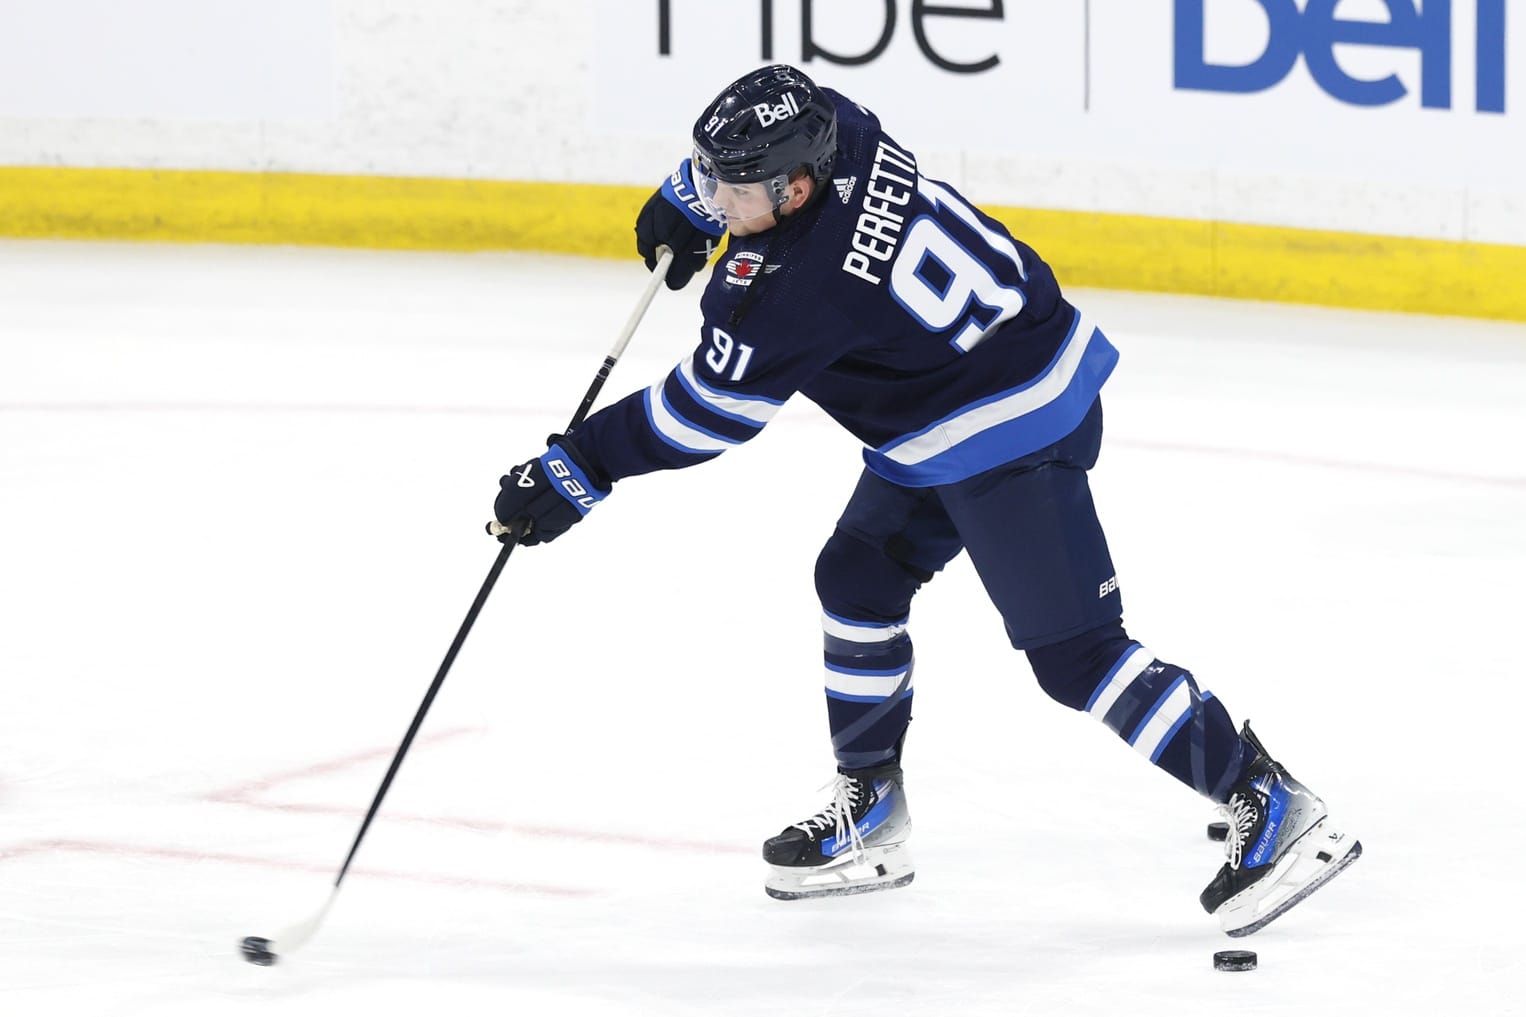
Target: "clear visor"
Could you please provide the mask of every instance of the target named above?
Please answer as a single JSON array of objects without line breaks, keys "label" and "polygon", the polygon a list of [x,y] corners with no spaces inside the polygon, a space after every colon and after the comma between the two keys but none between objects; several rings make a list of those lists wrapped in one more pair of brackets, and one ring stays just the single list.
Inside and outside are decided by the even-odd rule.
[{"label": "clear visor", "polygon": [[692,161],[692,166],[696,188],[708,214],[723,224],[742,223],[771,216],[788,199],[789,174],[780,174],[763,181],[743,183],[731,183],[719,179],[708,160],[696,149]]}]

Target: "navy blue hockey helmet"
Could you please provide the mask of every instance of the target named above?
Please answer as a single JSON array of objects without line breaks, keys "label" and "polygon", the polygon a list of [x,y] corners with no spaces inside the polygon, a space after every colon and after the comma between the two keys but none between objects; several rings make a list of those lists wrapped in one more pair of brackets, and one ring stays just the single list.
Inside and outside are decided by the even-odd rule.
[{"label": "navy blue hockey helmet", "polygon": [[828,181],[836,154],[837,122],[835,105],[811,79],[795,67],[778,64],[753,71],[729,85],[707,107],[696,122],[693,130],[695,179],[704,193],[706,183],[763,184],[779,204],[791,174],[804,167],[819,187]]}]

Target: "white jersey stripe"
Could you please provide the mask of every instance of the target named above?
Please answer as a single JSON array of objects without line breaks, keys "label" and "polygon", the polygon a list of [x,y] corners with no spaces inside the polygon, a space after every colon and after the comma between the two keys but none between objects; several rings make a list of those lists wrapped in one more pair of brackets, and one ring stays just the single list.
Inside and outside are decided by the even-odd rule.
[{"label": "white jersey stripe", "polygon": [[691,396],[721,416],[761,426],[769,422],[784,404],[778,402],[759,398],[742,398],[717,391],[704,384],[694,373],[692,354],[675,368],[678,379]]},{"label": "white jersey stripe", "polygon": [[987,430],[1031,413],[1047,405],[1067,390],[1097,329],[1086,318],[1078,314],[1075,328],[1050,368],[1036,380],[1025,387],[968,409],[894,445],[879,450],[886,458],[905,466],[918,465]]},{"label": "white jersey stripe", "polygon": [[698,429],[677,417],[666,403],[663,393],[664,379],[647,390],[645,394],[646,409],[653,426],[659,435],[670,443],[686,451],[697,453],[711,453],[724,451],[740,443],[721,438]]}]

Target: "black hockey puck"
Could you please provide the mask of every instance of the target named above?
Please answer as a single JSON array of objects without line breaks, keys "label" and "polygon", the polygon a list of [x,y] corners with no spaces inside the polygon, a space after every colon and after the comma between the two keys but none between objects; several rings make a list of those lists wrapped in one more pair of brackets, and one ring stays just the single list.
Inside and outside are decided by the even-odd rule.
[{"label": "black hockey puck", "polygon": [[1255,970],[1257,966],[1257,956],[1255,952],[1242,950],[1216,951],[1213,956],[1213,964],[1215,969],[1221,971],[1246,971]]},{"label": "black hockey puck", "polygon": [[1214,822],[1207,825],[1207,836],[1210,841],[1223,842],[1227,839],[1228,833],[1228,824],[1224,822]]},{"label": "black hockey puck", "polygon": [[270,941],[264,938],[251,936],[245,938],[241,944],[241,953],[244,959],[250,963],[262,966],[272,966],[276,961],[277,955],[270,951]]}]

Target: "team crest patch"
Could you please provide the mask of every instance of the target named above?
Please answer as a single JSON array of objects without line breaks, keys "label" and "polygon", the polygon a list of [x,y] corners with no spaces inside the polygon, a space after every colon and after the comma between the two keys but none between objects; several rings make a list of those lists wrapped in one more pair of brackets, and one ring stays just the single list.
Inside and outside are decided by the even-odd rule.
[{"label": "team crest patch", "polygon": [[744,286],[750,285],[762,266],[763,258],[760,253],[749,251],[741,251],[732,256],[726,264],[726,282],[731,285]]}]

